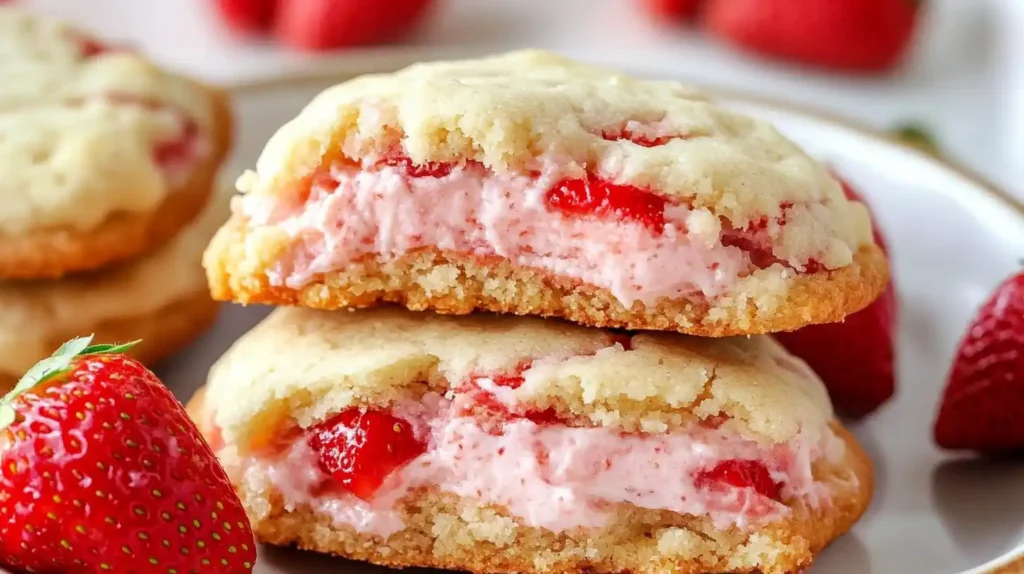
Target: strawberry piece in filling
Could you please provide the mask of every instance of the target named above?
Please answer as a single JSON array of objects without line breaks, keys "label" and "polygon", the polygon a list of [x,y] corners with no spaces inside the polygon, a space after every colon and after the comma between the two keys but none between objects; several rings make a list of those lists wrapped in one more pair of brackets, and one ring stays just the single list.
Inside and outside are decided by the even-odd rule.
[{"label": "strawberry piece in filling", "polygon": [[712,468],[700,471],[694,476],[695,485],[702,489],[717,489],[722,487],[751,488],[759,494],[781,503],[781,485],[775,482],[768,469],[761,461],[732,459],[720,462]]},{"label": "strawberry piece in filling", "polygon": [[665,198],[635,186],[615,184],[594,176],[589,176],[585,179],[570,179],[561,181],[546,194],[546,202],[549,208],[570,216],[596,216],[600,218],[617,217],[639,222],[657,232],[661,231],[665,223],[664,211],[668,202]]},{"label": "strawberry piece in filling", "polygon": [[311,447],[317,453],[319,465],[322,471],[333,478],[339,486],[364,500],[369,500],[393,472],[425,451],[427,446],[416,437],[411,425],[406,421],[381,410],[361,410],[354,407],[311,429],[308,440]]}]

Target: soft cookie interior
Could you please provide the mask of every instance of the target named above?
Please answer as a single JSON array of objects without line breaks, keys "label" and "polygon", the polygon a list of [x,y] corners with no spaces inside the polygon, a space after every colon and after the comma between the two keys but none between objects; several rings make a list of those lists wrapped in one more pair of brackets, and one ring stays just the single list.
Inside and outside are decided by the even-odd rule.
[{"label": "soft cookie interior", "polygon": [[391,565],[447,567],[480,571],[554,572],[590,568],[600,572],[786,572],[809,564],[815,552],[854,522],[870,499],[871,469],[855,441],[834,421],[824,390],[807,368],[768,339],[706,341],[674,336],[606,332],[529,319],[486,317],[454,319],[390,310],[332,313],[282,308],[244,337],[215,367],[207,385],[189,407],[231,474],[262,539]]}]

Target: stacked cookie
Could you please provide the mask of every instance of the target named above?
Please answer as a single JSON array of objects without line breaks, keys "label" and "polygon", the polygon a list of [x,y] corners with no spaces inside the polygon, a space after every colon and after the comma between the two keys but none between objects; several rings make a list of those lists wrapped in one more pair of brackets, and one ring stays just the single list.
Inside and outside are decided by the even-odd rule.
[{"label": "stacked cookie", "polygon": [[212,292],[218,299],[285,305],[233,345],[189,408],[232,477],[260,540],[395,566],[429,566],[483,572],[791,572],[810,565],[815,553],[857,521],[871,497],[873,476],[865,454],[834,417],[825,388],[811,371],[767,336],[743,337],[842,319],[879,296],[888,276],[864,206],[848,200],[826,170],[765,123],[729,112],[674,83],[637,80],[535,51],[478,60],[417,65],[394,74],[358,78],[323,92],[269,141],[254,171],[241,176],[233,214],[203,256]]},{"label": "stacked cookie", "polygon": [[137,55],[112,49],[76,30],[13,7],[0,8],[0,221],[0,387],[10,386],[28,368],[70,337],[94,331],[103,340],[146,339],[136,350],[143,359],[156,360],[182,346],[213,323],[218,308],[207,293],[199,258],[213,231],[226,218],[227,200],[210,202],[218,169],[229,147],[230,123],[225,97],[209,89],[161,70]]}]

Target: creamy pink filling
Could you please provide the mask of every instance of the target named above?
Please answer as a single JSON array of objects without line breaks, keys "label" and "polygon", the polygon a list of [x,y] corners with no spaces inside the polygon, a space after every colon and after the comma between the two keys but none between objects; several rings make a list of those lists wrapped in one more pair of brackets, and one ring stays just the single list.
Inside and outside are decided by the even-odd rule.
[{"label": "creamy pink filling", "polygon": [[696,212],[684,206],[668,204],[664,212],[664,230],[652,229],[637,221],[571,216],[549,209],[544,196],[564,175],[556,168],[544,169],[536,176],[497,176],[478,166],[458,166],[442,177],[411,177],[397,167],[382,166],[367,170],[348,165],[336,165],[327,177],[317,178],[307,200],[291,202],[253,195],[245,197],[241,209],[254,225],[276,225],[295,238],[295,247],[268,273],[271,283],[300,289],[318,274],[341,269],[370,253],[385,261],[420,248],[430,247],[483,257],[499,256],[518,264],[607,289],[627,308],[637,301],[649,304],[663,297],[716,296],[728,291],[740,275],[750,270],[750,259],[739,247],[722,245],[717,220],[707,212]]},{"label": "creamy pink filling", "polygon": [[767,447],[726,430],[701,426],[666,434],[626,434],[609,428],[578,428],[557,424],[540,424],[524,419],[507,420],[496,432],[493,422],[465,414],[460,395],[452,402],[435,395],[397,410],[395,414],[410,422],[428,446],[425,452],[391,475],[371,500],[364,500],[329,486],[332,480],[318,468],[317,455],[305,440],[299,440],[279,457],[251,459],[245,472],[246,481],[268,480],[283,496],[287,509],[305,506],[330,517],[336,525],[386,537],[405,527],[398,503],[415,488],[427,487],[503,508],[528,526],[563,532],[577,527],[602,528],[612,519],[615,503],[627,503],[637,507],[710,517],[717,528],[762,524],[788,516],[789,508],[749,488],[699,488],[694,475],[723,461],[736,459],[762,461],[782,488],[782,499],[801,498],[814,507],[830,502],[830,488],[814,479],[810,465],[821,456],[836,457],[834,445],[818,445],[802,439]]}]

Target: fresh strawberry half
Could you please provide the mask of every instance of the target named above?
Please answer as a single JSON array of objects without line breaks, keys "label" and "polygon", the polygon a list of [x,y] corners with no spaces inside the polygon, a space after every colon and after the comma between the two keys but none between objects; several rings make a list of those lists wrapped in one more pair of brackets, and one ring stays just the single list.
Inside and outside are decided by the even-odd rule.
[{"label": "fresh strawberry half", "polygon": [[422,20],[431,4],[431,0],[282,0],[278,6],[274,28],[274,32],[277,39],[294,48],[315,51],[386,42],[397,38],[408,31]]},{"label": "fresh strawberry half", "polygon": [[740,488],[751,488],[761,495],[777,501],[781,501],[781,486],[774,481],[769,470],[762,462],[753,460],[730,459],[721,462],[712,468],[700,471],[695,477],[695,486],[703,489],[721,486],[728,486]]},{"label": "fresh strawberry half", "polygon": [[[896,391],[895,368],[895,346],[894,337],[897,309],[897,302],[894,284],[890,282],[883,294],[868,307],[847,317],[844,322],[809,326],[793,332],[776,334],[777,340],[792,353],[805,361],[822,379],[838,412],[853,417],[864,416],[874,411],[890,399]],[[848,183],[839,178],[848,199],[864,202]],[[886,251],[886,243],[876,224],[874,231],[876,243]]]},{"label": "fresh strawberry half", "polygon": [[918,17],[918,0],[710,0],[703,12],[705,26],[715,34],[734,44],[759,54],[784,58],[829,68],[858,71],[873,71],[889,69],[899,62],[910,45]]},{"label": "fresh strawberry half", "polygon": [[970,450],[990,454],[1024,451],[1024,273],[1020,273],[1003,282],[983,305],[969,326],[956,354],[942,399],[934,429],[934,441],[941,447],[953,450]]},{"label": "fresh strawberry half", "polygon": [[388,476],[405,464],[425,451],[426,445],[415,436],[410,423],[382,410],[362,410],[354,407],[313,428],[308,443],[318,455],[321,469],[333,478],[340,487],[365,500],[372,498]]},{"label": "fresh strawberry half", "polygon": [[225,473],[181,405],[149,370],[121,353],[132,345],[90,345],[92,337],[70,340],[51,357],[37,364],[0,403],[0,565],[21,570],[52,573],[133,572],[140,574],[178,572],[230,573],[251,572],[256,558],[255,543],[246,515]]}]

